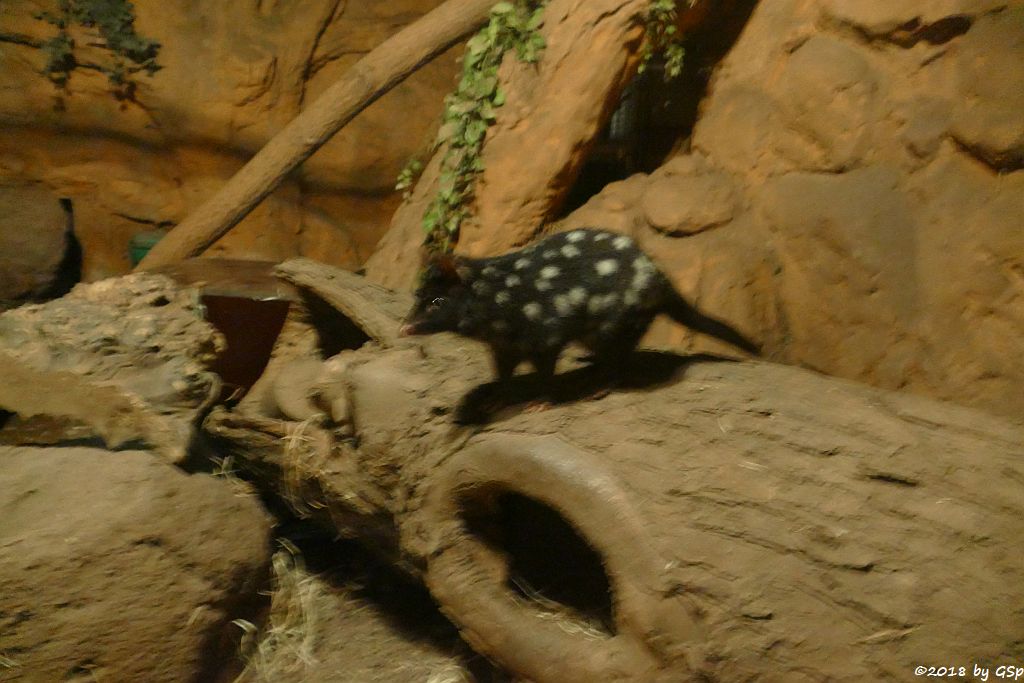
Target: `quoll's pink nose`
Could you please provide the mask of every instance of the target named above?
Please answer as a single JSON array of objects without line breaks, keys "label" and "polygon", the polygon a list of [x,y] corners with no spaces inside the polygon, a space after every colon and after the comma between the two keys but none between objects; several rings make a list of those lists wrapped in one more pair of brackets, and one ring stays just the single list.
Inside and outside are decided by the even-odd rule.
[{"label": "quoll's pink nose", "polygon": [[409,323],[405,323],[400,327],[399,332],[399,336],[410,336],[415,334],[415,326]]}]

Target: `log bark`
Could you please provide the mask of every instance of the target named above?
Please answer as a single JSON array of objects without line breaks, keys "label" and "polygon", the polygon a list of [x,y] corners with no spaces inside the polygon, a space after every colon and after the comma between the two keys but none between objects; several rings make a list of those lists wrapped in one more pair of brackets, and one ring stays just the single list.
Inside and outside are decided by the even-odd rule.
[{"label": "log bark", "polygon": [[184,462],[196,431],[209,406],[220,396],[222,382],[211,369],[226,343],[212,325],[202,319],[197,291],[180,287],[166,276],[146,273],[77,286],[69,295],[43,304],[15,309],[0,315],[0,410],[18,414],[20,423],[12,424],[0,420],[0,441],[15,444],[54,444],[99,439],[112,449],[143,443],[172,463]]},{"label": "log bark", "polygon": [[449,0],[374,49],[275,136],[220,190],[162,239],[139,265],[136,270],[148,269],[198,255],[237,224],[293,170],[309,157],[351,119],[424,63],[444,51],[484,22],[495,0]]},{"label": "log bark", "polygon": [[[964,408],[870,388],[790,367],[642,353],[629,360],[629,381],[601,400],[567,401],[537,413],[514,401],[530,401],[528,377],[513,382],[503,409],[473,427],[454,423],[456,408],[492,375],[484,348],[449,334],[345,351],[342,388],[348,415],[322,415],[314,454],[299,456],[287,447],[294,425],[217,410],[206,426],[271,491],[345,535],[361,537],[427,586],[473,647],[527,680],[564,682],[722,680],[914,680],[915,665],[940,665],[954,653],[962,662],[1019,659],[1024,613],[1004,606],[1024,604],[1024,569],[1014,551],[1024,530],[1024,426]],[[611,626],[601,629],[574,608],[516,594],[515,548],[493,526],[520,525],[530,539],[548,532],[502,504],[512,494],[551,510],[597,554],[611,597]],[[565,552],[554,545],[533,549],[536,561]],[[572,369],[558,380],[570,388],[585,373]]]}]

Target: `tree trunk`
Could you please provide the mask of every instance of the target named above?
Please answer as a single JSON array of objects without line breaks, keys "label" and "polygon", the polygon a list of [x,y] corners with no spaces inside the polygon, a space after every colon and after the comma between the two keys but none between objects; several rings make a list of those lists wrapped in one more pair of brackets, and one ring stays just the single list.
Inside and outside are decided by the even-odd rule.
[{"label": "tree trunk", "polygon": [[449,0],[375,48],[266,144],[226,185],[161,240],[139,265],[137,269],[148,269],[198,255],[237,224],[293,170],[309,157],[351,119],[424,63],[445,50],[484,22],[495,0]]},{"label": "tree trunk", "polygon": [[[735,363],[646,352],[624,361],[625,381],[603,399],[568,400],[540,412],[522,408],[531,401],[529,377],[518,377],[502,394],[506,406],[481,424],[460,426],[451,417],[481,396],[474,390],[492,374],[482,346],[448,334],[352,349],[324,365],[323,379],[311,389],[330,410],[317,427],[217,409],[205,425],[224,440],[237,462],[296,509],[349,537],[357,537],[422,581],[472,646],[525,679],[543,682],[730,680],[916,680],[913,667],[1022,659],[1024,571],[1015,550],[1024,531],[1024,430],[1020,425],[954,405],[878,390],[794,368],[763,363]],[[320,297],[359,311],[373,290],[345,293],[347,283],[315,277]],[[585,370],[571,370],[555,379],[568,391],[584,386]]]}]

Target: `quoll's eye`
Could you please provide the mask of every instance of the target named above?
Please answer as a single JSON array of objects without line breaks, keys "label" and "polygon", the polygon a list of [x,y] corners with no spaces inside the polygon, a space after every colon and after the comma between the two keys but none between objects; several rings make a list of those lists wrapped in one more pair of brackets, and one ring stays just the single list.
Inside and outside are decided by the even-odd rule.
[{"label": "quoll's eye", "polygon": [[446,297],[437,297],[432,300],[428,306],[428,308],[433,309],[437,309],[443,306],[446,301]]}]

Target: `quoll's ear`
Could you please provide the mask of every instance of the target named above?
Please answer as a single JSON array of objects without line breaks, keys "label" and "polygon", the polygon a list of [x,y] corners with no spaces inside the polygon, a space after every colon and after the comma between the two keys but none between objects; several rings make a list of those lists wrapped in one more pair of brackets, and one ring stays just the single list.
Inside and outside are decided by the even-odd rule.
[{"label": "quoll's ear", "polygon": [[468,269],[464,262],[457,256],[453,254],[447,253],[445,254],[435,254],[430,257],[428,263],[428,269],[432,269],[446,280],[460,282],[468,275]]}]

